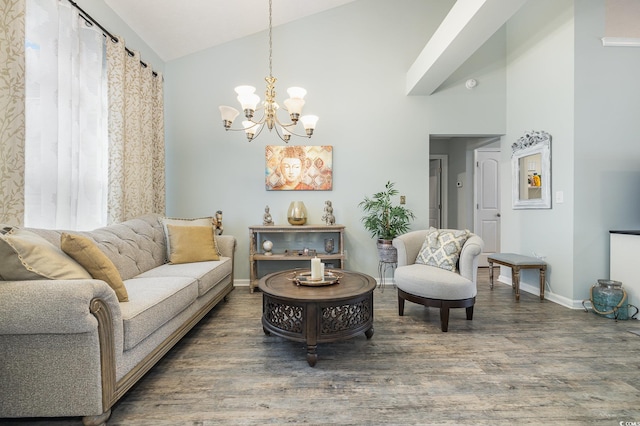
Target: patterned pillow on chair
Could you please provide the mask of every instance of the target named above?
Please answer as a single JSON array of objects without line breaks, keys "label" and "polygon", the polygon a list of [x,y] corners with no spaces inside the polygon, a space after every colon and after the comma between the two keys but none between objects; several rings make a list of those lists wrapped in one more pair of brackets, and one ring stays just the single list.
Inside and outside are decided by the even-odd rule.
[{"label": "patterned pillow on chair", "polygon": [[418,255],[415,263],[428,265],[451,271],[456,272],[456,266],[463,246],[470,234],[470,230],[441,230],[431,227],[426,235],[425,240]]}]

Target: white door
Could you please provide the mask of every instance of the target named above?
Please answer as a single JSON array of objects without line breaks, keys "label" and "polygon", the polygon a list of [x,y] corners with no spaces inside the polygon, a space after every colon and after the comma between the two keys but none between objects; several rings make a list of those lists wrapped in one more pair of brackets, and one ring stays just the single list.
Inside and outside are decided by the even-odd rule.
[{"label": "white door", "polygon": [[441,181],[442,170],[441,163],[441,159],[430,159],[429,164],[429,226],[436,228],[441,228],[442,207],[441,192],[442,192]]},{"label": "white door", "polygon": [[499,149],[491,149],[488,148],[475,150],[475,197],[474,232],[484,240],[484,250],[479,259],[479,266],[488,266],[487,255],[500,252],[500,202],[499,171],[500,153]]}]

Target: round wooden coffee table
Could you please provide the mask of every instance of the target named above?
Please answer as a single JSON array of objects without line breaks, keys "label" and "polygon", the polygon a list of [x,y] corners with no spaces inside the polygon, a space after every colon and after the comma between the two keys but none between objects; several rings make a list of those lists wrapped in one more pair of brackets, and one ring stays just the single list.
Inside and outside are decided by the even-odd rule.
[{"label": "round wooden coffee table", "polygon": [[267,275],[259,281],[259,288],[263,294],[263,309],[262,324],[266,335],[274,334],[291,340],[305,342],[307,347],[307,361],[310,366],[314,366],[319,358],[316,351],[318,343],[333,342],[350,338],[364,332],[367,338],[371,338],[374,332],[373,327],[374,308],[373,303],[373,292],[376,287],[376,281],[371,277],[362,273],[339,270],[329,271],[341,276],[338,284],[314,287],[298,285],[290,279],[303,270],[297,269],[278,272]]}]

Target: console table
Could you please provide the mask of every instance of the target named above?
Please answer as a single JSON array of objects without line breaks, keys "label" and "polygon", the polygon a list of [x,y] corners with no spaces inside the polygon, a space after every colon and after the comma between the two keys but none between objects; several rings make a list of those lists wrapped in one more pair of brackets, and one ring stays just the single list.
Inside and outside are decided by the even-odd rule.
[{"label": "console table", "polygon": [[[250,267],[250,292],[253,293],[258,284],[260,277],[270,273],[297,267],[310,267],[310,260],[316,255],[322,262],[327,264],[327,268],[344,269],[345,258],[344,243],[345,225],[255,225],[249,227],[250,239],[249,261]],[[334,250],[330,253],[325,253],[324,242],[328,237],[334,240]],[[270,255],[264,252],[262,245],[266,239],[274,243]],[[268,271],[259,271],[263,267]]]},{"label": "console table", "polygon": [[547,265],[544,261],[537,258],[511,253],[496,253],[488,256],[487,260],[489,265],[490,284],[490,288],[493,289],[494,280],[493,279],[493,263],[510,267],[512,271],[512,287],[515,292],[515,297],[516,301],[519,301],[520,295],[520,269],[539,269],[540,279],[540,300],[544,300],[544,293],[546,269]]}]

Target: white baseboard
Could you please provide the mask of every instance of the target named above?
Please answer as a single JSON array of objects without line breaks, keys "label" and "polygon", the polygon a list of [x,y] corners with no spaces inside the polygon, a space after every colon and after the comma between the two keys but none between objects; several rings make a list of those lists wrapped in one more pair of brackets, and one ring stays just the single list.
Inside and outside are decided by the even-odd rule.
[{"label": "white baseboard", "polygon": [[[554,293],[549,289],[545,287],[545,299],[566,307],[572,309],[583,309],[582,301],[576,301]],[[539,296],[539,281],[534,284],[521,281],[520,282],[520,291],[525,292]],[[512,287],[512,282],[511,275],[503,275],[499,275],[496,283],[501,283]]]},{"label": "white baseboard", "polygon": [[248,279],[234,279],[234,284],[233,282],[234,287],[249,287],[250,285],[250,280]]}]

